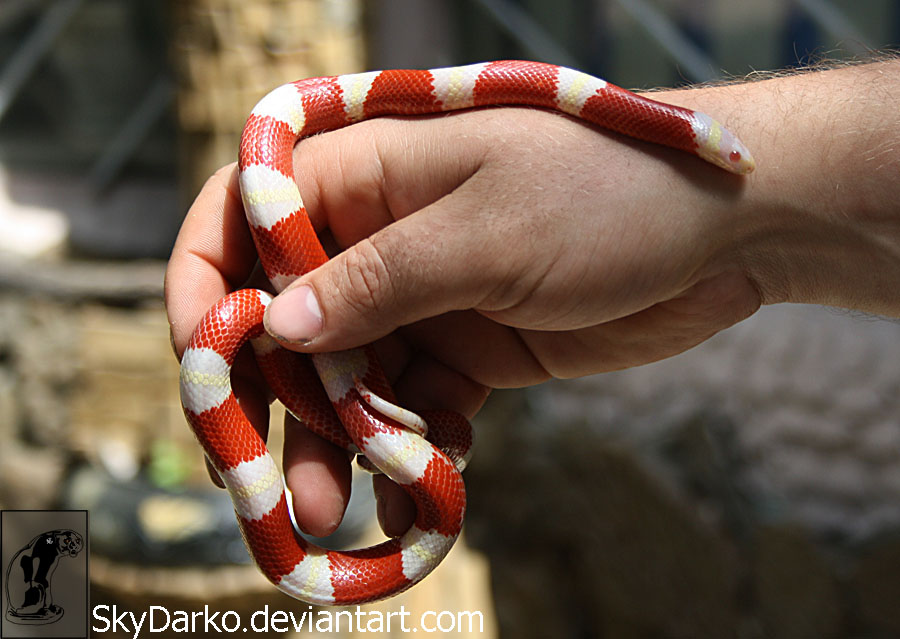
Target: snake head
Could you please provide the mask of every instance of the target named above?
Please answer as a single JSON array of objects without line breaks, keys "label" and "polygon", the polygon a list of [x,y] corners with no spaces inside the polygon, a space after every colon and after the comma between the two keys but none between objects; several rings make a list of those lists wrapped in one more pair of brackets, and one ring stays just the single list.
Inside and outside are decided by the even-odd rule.
[{"label": "snake head", "polygon": [[697,153],[703,159],[730,172],[737,174],[747,174],[755,170],[755,161],[746,146],[733,134],[710,116],[700,112],[695,112],[693,126],[698,146]]}]

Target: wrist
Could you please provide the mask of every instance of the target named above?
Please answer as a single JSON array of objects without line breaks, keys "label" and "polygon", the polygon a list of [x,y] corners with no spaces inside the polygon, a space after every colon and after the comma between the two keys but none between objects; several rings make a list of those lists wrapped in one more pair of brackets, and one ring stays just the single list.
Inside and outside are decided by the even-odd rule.
[{"label": "wrist", "polygon": [[900,284],[900,168],[900,119],[895,113],[900,93],[900,62],[893,61],[776,78],[759,82],[674,92],[664,98],[708,113],[725,124],[747,144],[757,161],[757,171],[746,178],[741,195],[729,204],[730,210],[717,211],[723,243],[722,258],[741,268],[756,285],[764,303],[790,302],[819,303],[900,317],[900,297],[893,294]]}]

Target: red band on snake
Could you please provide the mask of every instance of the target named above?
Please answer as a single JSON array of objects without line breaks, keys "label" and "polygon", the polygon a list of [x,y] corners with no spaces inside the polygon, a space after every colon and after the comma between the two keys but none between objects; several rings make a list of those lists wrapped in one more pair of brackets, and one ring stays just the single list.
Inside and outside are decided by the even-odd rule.
[{"label": "red band on snake", "polygon": [[[181,392],[184,411],[196,437],[229,490],[248,550],[263,573],[281,590],[301,600],[319,604],[355,604],[393,596],[419,581],[444,558],[461,531],[465,508],[465,492],[461,472],[471,452],[472,438],[468,422],[458,414],[434,411],[416,415],[399,407],[371,348],[304,357],[280,348],[263,330],[262,319],[270,294],[247,289],[233,292],[214,306],[199,324],[182,359]],[[506,61],[432,70],[391,70],[303,80],[277,88],[256,105],[243,132],[239,157],[240,185],[247,218],[264,269],[276,292],[328,259],[309,221],[293,177],[292,152],[299,138],[378,116],[427,114],[481,106],[524,105],[555,110],[631,137],[679,149],[734,173],[751,172],[754,160],[742,143],[708,115],[650,100],[583,73],[552,65],[532,62]],[[274,393],[303,425],[321,436],[362,456],[409,492],[418,510],[415,522],[405,535],[359,551],[322,550],[296,534],[291,524],[281,473],[230,391],[230,372],[236,353],[248,339],[253,345],[260,368]]]}]

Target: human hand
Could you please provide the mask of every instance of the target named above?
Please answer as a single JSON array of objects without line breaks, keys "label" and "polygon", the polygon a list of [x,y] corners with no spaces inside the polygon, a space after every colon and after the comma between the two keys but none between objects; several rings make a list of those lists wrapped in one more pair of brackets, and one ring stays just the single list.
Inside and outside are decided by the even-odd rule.
[{"label": "human hand", "polygon": [[[379,119],[301,142],[295,154],[295,167],[308,210],[318,226],[327,226],[339,247],[352,246],[323,267],[295,282],[270,305],[266,327],[292,349],[307,351],[339,350],[371,341],[398,330],[418,349],[471,380],[492,388],[530,385],[553,377],[569,377],[641,364],[680,352],[752,313],[760,302],[756,291],[728,254],[736,206],[743,189],[743,180],[680,153],[621,138],[557,114],[525,109],[493,109],[425,119]],[[318,310],[311,310],[310,292],[314,292]]]},{"label": "human hand", "polygon": [[[553,375],[568,376],[597,370],[599,355],[605,355],[608,369],[631,365],[684,349],[745,315],[733,316],[722,282],[700,287],[681,271],[656,281],[637,272],[669,271],[652,260],[673,261],[679,247],[696,243],[688,233],[661,253],[662,235],[651,237],[641,230],[663,227],[653,219],[662,204],[650,184],[638,189],[622,185],[625,163],[646,163],[651,179],[659,180],[665,167],[677,173],[663,151],[602,133],[568,118],[526,109],[506,109],[419,120],[385,119],[304,141],[296,149],[295,168],[308,209],[318,229],[328,226],[334,245],[375,248],[407,237],[410,243],[386,251],[385,263],[355,264],[340,272],[353,280],[347,291],[385,295],[387,281],[364,279],[395,258],[409,265],[407,282],[391,282],[397,314],[348,337],[368,342],[393,331],[392,321],[405,327],[382,345],[382,357],[399,395],[411,408],[442,407],[473,415],[491,387],[532,385]],[[177,351],[182,352],[192,330],[211,303],[246,281],[256,259],[242,211],[232,166],[212,177],[190,211],[174,251],[167,280],[167,299]],[[300,526],[315,534],[326,534],[337,522],[347,496],[349,478],[345,456],[299,428],[286,430],[286,472]],[[235,392],[261,433],[267,420],[264,388],[248,361],[236,366]],[[385,526],[393,533],[404,530],[410,507],[382,479]],[[693,169],[719,193],[738,193],[739,181],[698,161]],[[612,256],[645,253],[648,263],[619,267]],[[655,296],[668,302],[655,311],[627,312]],[[598,328],[614,312],[626,317],[612,327]],[[626,343],[653,337],[637,354]],[[639,290],[626,282],[647,279],[647,290]],[[560,307],[554,315],[541,314],[547,306]],[[374,297],[362,302],[381,307],[383,301]],[[330,282],[319,290],[340,293]],[[672,296],[695,288],[677,301],[668,301]],[[349,347],[346,340],[323,348]],[[625,224],[627,215],[634,215],[635,227]],[[618,309],[603,296],[615,296]],[[345,252],[334,265],[354,255]],[[630,300],[622,289],[635,291]],[[326,308],[339,298],[325,299]],[[515,160],[529,158],[521,167]]]}]

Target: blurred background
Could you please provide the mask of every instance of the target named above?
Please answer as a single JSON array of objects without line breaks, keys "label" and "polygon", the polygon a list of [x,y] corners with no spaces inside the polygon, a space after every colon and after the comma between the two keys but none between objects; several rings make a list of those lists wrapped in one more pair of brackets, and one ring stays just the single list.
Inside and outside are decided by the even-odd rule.
[{"label": "blurred background", "polygon": [[[674,86],[803,65],[821,59],[853,59],[900,42],[900,4],[892,0],[753,0],[169,0],[4,0],[0,5],[0,451],[0,508],[90,508],[92,601],[139,610],[160,604],[172,608],[253,611],[267,603],[283,610],[307,609],[273,592],[247,561],[226,496],[210,487],[178,402],[177,375],[161,298],[164,263],[187,206],[212,171],[235,159],[241,125],[255,102],[272,87],[297,78],[391,67],[433,67],[504,58],[536,59],[576,67],[627,87]],[[468,478],[470,509],[464,538],[435,576],[380,609],[482,610],[485,637],[900,637],[900,325],[814,307],[770,307],[687,354],[640,369],[495,394],[477,421],[478,444]],[[364,477],[347,523],[329,543],[343,546],[372,542],[374,521]]]}]

